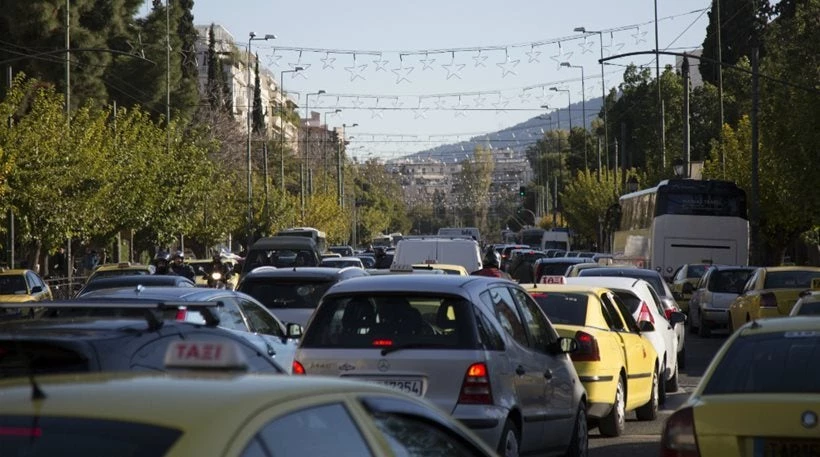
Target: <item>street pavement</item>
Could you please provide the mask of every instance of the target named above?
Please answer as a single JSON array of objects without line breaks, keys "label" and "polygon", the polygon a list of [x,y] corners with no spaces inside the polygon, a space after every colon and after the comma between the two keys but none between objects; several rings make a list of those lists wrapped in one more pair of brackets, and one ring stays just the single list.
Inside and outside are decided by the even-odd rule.
[{"label": "street pavement", "polygon": [[681,369],[679,373],[680,390],[675,393],[668,393],[667,400],[665,404],[660,407],[657,420],[646,422],[637,421],[634,412],[627,414],[627,421],[624,435],[616,438],[602,437],[596,429],[590,430],[589,442],[590,450],[589,457],[658,457],[660,453],[660,436],[664,422],[677,408],[685,402],[700,380],[703,373],[715,354],[726,339],[727,331],[715,331],[710,338],[701,338],[688,332],[685,337],[686,359],[686,369]]}]

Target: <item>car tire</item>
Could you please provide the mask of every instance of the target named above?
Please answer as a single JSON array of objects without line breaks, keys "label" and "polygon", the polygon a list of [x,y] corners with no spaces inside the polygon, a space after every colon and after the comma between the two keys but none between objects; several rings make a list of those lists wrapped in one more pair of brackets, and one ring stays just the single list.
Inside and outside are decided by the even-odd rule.
[{"label": "car tire", "polygon": [[686,369],[686,348],[685,346],[677,352],[677,362],[678,368],[682,369]]},{"label": "car tire", "polygon": [[711,329],[707,323],[705,322],[701,322],[701,324],[699,328],[698,335],[703,338],[709,338],[711,335]]},{"label": "car tire", "polygon": [[[667,395],[666,386],[666,360],[664,360],[662,367],[662,371],[659,371],[658,378],[657,400],[659,405],[665,404]],[[663,372],[663,375],[659,374]]]},{"label": "car tire", "polygon": [[625,399],[626,395],[625,385],[623,376],[619,376],[619,380],[616,388],[615,397],[612,408],[609,413],[600,420],[598,425],[599,431],[602,435],[610,437],[617,437],[623,434],[625,427],[625,407],[626,403]]},{"label": "car tire", "polygon": [[659,381],[658,371],[652,374],[652,389],[649,401],[635,410],[636,412],[637,419],[641,421],[651,421],[657,418],[659,403],[659,392],[661,383]]},{"label": "car tire", "polygon": [[518,457],[520,450],[520,432],[514,422],[509,418],[507,418],[503,429],[497,451],[500,457]]},{"label": "car tire", "polygon": [[673,376],[665,383],[665,388],[666,392],[677,392],[679,389],[679,363],[676,363],[674,370]]},{"label": "car tire", "polygon": [[584,402],[582,401],[579,406],[574,427],[572,434],[571,440],[567,449],[566,457],[588,457],[588,430],[586,410]]},{"label": "car tire", "polygon": [[690,333],[694,334],[698,333],[700,323],[698,319],[695,319],[696,315],[694,308],[690,308],[689,313],[688,326]]}]

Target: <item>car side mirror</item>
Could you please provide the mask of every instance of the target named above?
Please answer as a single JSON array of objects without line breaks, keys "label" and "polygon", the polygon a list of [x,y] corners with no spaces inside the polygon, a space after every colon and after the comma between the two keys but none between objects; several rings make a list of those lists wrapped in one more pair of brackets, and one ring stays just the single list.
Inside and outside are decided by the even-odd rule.
[{"label": "car side mirror", "polygon": [[655,328],[654,324],[649,321],[639,321],[639,327],[642,333],[643,332],[654,332]]},{"label": "car side mirror", "polygon": [[670,314],[669,322],[673,325],[679,324],[683,324],[686,320],[686,316],[684,313],[675,311]]},{"label": "car side mirror", "polygon": [[43,291],[43,287],[41,286],[33,286],[31,290],[31,294],[41,293]]},{"label": "car side mirror", "polygon": [[554,344],[557,353],[562,354],[566,354],[574,352],[578,349],[578,343],[574,338],[560,337]]},{"label": "car side mirror", "polygon": [[287,323],[286,325],[287,337],[292,339],[296,339],[300,338],[303,334],[303,328],[300,324],[296,323]]},{"label": "car side mirror", "polygon": [[694,288],[692,284],[688,282],[687,282],[683,284],[682,289],[684,294],[692,294],[694,290]]}]

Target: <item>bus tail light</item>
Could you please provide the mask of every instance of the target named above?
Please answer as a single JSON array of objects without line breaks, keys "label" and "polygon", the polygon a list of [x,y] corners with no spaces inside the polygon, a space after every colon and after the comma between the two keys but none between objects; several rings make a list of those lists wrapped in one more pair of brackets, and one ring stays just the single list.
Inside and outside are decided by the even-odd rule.
[{"label": "bus tail light", "polygon": [[575,338],[578,344],[578,349],[570,354],[571,360],[579,362],[600,361],[600,353],[597,341],[593,335],[579,330],[575,335]]},{"label": "bus tail light", "polygon": [[760,295],[760,308],[777,308],[777,298],[773,292],[765,292]]},{"label": "bus tail light", "polygon": [[679,410],[671,415],[664,425],[661,438],[661,457],[700,457],[695,430],[694,415],[692,407],[688,407]]}]

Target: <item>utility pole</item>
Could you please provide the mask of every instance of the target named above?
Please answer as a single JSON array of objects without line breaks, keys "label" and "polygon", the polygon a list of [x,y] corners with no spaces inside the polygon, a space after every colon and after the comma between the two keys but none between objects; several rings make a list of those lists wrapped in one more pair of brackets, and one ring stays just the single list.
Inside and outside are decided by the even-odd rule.
[{"label": "utility pole", "polygon": [[[718,71],[718,86],[719,108],[719,135],[722,135],[722,129],[724,121],[723,85],[722,68],[722,51],[721,36],[722,30],[720,10],[720,0],[714,0],[715,2],[716,25],[717,49],[717,60],[721,63],[717,65]],[[725,153],[722,149],[721,155],[722,175],[725,180],[726,172]]]},{"label": "utility pole", "polygon": [[690,69],[688,56],[684,55],[682,63],[683,91],[683,138],[684,160],[684,172],[683,177],[686,179],[690,178],[690,162],[691,158],[690,135]]},{"label": "utility pole", "polygon": [[171,134],[170,133],[170,56],[171,47],[170,44],[170,0],[166,0],[166,135],[167,139],[166,148],[166,154],[170,153]]},{"label": "utility pole", "polygon": [[656,74],[657,99],[658,119],[659,127],[657,133],[661,158],[661,172],[665,171],[666,163],[665,142],[663,137],[664,135],[665,124],[663,111],[661,89],[659,57],[658,19],[658,13],[657,0],[654,0],[654,17],[655,39],[655,52]]},{"label": "utility pole", "polygon": [[759,50],[756,43],[751,52],[752,80],[752,104],[750,116],[751,126],[751,191],[750,232],[751,252],[750,265],[762,265],[762,259],[760,245],[760,232],[759,171],[759,130],[758,122],[759,100],[759,58],[758,54]]}]

